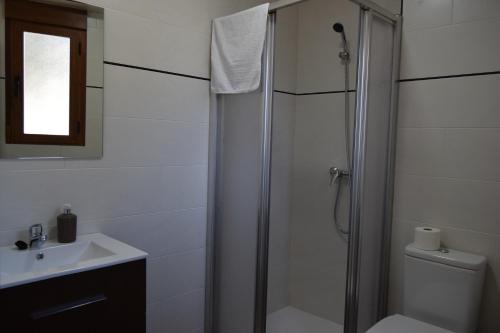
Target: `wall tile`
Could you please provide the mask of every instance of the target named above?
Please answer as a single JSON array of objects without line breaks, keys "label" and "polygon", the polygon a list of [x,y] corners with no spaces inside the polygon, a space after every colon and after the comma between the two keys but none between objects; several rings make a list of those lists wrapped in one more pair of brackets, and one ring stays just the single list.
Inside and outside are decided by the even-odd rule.
[{"label": "wall tile", "polygon": [[203,289],[205,280],[205,248],[189,252],[169,255],[164,257],[149,259],[148,264],[148,300],[152,302],[187,293],[197,289]]},{"label": "wall tile", "polygon": [[206,231],[206,208],[204,208],[128,216],[117,218],[80,223],[78,227],[79,234],[93,233],[100,232],[110,236],[145,251],[149,254],[149,258],[154,259],[163,256],[186,251],[202,248],[205,246]]},{"label": "wall tile", "polygon": [[209,97],[209,83],[205,81],[127,68],[109,65],[105,65],[106,89],[106,115],[117,117],[131,117],[161,119],[175,121],[199,122],[208,123]]},{"label": "wall tile", "polygon": [[298,40],[297,36],[298,28],[298,6],[292,6],[287,8],[277,11],[276,25],[275,50],[276,48],[275,73],[275,89],[283,91],[297,93],[297,46]]},{"label": "wall tile", "polygon": [[471,73],[497,71],[500,67],[500,44],[491,42],[500,34],[500,19],[491,19],[489,20],[463,23],[439,28],[410,31],[404,31],[402,45],[401,74],[402,79]]},{"label": "wall tile", "polygon": [[[359,7],[350,1],[336,0],[317,0],[315,1],[307,1],[299,5],[298,48],[297,62],[298,70],[297,89],[298,93],[329,91],[334,90],[343,90],[345,85],[344,76],[344,67],[341,63],[338,54],[342,47],[341,36],[332,30],[333,23],[340,22],[344,25],[348,41],[352,59],[356,59],[357,53],[357,42],[359,19]],[[356,61],[352,61],[350,67],[350,87],[355,88],[356,68]]]},{"label": "wall tile", "polygon": [[60,205],[63,204],[65,182],[64,171],[57,170],[41,171],[13,172],[6,171],[0,172],[0,182],[2,185],[0,192],[0,230],[5,231],[11,229],[28,228],[30,224],[54,222],[54,220],[60,210]]},{"label": "wall tile", "polygon": [[[469,179],[488,180],[497,182],[500,181],[500,152],[498,149],[498,142],[500,142],[500,129],[446,129],[446,142],[445,147],[448,157],[449,165],[448,170],[448,176]],[[498,230],[500,233],[500,226]]]},{"label": "wall tile", "polygon": [[421,175],[439,175],[443,176],[447,173],[448,160],[446,159],[445,138],[445,132],[441,129],[408,129],[399,129],[397,140],[397,155],[396,155],[398,171],[402,173]]},{"label": "wall tile", "polygon": [[268,278],[268,296],[267,309],[268,313],[272,313],[281,309],[289,305],[289,272],[288,257],[284,264],[278,265],[273,265],[269,267],[270,271],[269,270],[270,274]]},{"label": "wall tile", "polygon": [[53,225],[63,203],[71,203],[81,221],[124,216],[164,210],[161,201],[163,190],[159,181],[162,173],[160,168],[117,168],[115,169],[88,169],[60,170],[8,171],[0,172],[0,177],[3,189],[0,193],[0,230],[26,228],[33,223],[40,223]]},{"label": "wall tile", "polygon": [[[204,121],[208,114],[208,86],[202,81],[204,87],[197,89],[198,80],[180,78],[188,84],[181,84],[178,88],[168,85],[154,93],[148,93],[147,89],[141,88],[150,85],[157,86],[159,81],[148,72],[118,68],[111,66],[107,66],[107,72],[118,73],[138,72],[133,75],[118,76],[106,81],[110,87],[121,87],[118,93],[115,88],[106,89],[105,107],[107,116],[104,120],[104,156],[102,160],[73,161],[66,161],[67,168],[95,167],[138,166],[165,165],[207,164],[208,155],[207,151],[208,133],[206,123],[199,121]],[[167,82],[171,77],[175,81],[177,77],[161,74],[157,74],[156,78]],[[134,81],[132,77],[139,77],[140,85],[126,83]],[[178,105],[169,106],[173,100],[179,101]],[[184,118],[190,121],[176,121]],[[177,95],[169,99],[170,94]]]},{"label": "wall tile", "polygon": [[113,10],[105,10],[105,60],[115,62],[138,66],[151,68],[204,77],[209,77],[209,54],[210,36],[188,28],[181,28],[177,26],[147,19]]},{"label": "wall tile", "polygon": [[203,326],[204,310],[204,290],[197,290],[192,292],[169,299],[151,306],[150,315],[150,328],[151,332],[174,333],[188,333],[197,332],[198,329]]},{"label": "wall tile", "polygon": [[400,14],[401,10],[401,4],[402,0],[374,0],[372,1],[383,7],[391,12],[395,14]]},{"label": "wall tile", "polygon": [[[329,185],[329,167],[336,166],[342,169],[346,167],[345,147],[344,94],[329,94],[327,95],[298,96],[297,100],[294,137],[293,172],[290,236],[290,257],[289,294],[290,304],[300,309],[333,321],[341,323],[343,319],[345,284],[347,249],[346,244],[333,225],[332,208],[336,194],[335,188]],[[341,224],[346,225],[348,208],[347,189],[344,185],[342,189],[338,218]]]},{"label": "wall tile", "polygon": [[19,228],[11,228],[5,231],[0,231],[0,246],[12,246],[16,241],[20,240],[27,241],[29,236],[28,229],[27,227],[23,227]]},{"label": "wall tile", "polygon": [[500,17],[500,3],[496,0],[453,0],[453,19],[455,23],[456,23],[474,20],[479,20],[497,17]]},{"label": "wall tile", "polygon": [[13,171],[34,170],[57,169],[64,169],[64,161],[60,160],[12,160],[2,159],[0,162],[0,171],[6,171],[10,170]]},{"label": "wall tile", "polygon": [[[206,164],[207,158],[202,153],[207,142],[199,124],[179,122],[161,121],[150,119],[126,118],[105,118],[105,133],[109,137],[104,146],[105,154],[103,160],[98,162],[92,161],[88,163],[103,166],[128,166],[176,165]],[[81,166],[84,162],[72,163]]]},{"label": "wall tile", "polygon": [[117,217],[158,211],[163,210],[160,199],[163,189],[158,182],[162,170],[158,168],[117,168],[115,169],[78,169],[65,171],[65,183],[64,197],[65,201],[72,203],[75,210],[83,221],[102,218]]},{"label": "wall tile", "polygon": [[422,81],[404,82],[400,84],[399,99],[399,127],[438,127],[443,128],[452,127],[500,127],[500,114],[498,110],[500,106],[500,101],[497,97],[497,92],[500,85],[500,75],[481,76]]},{"label": "wall tile", "polygon": [[290,241],[289,243],[291,215],[292,181],[293,167],[292,169],[293,154],[296,96],[278,93],[274,97],[273,126],[272,151],[271,188],[270,230],[269,267],[269,279],[268,312],[274,312],[288,305],[288,266]]},{"label": "wall tile", "polygon": [[163,168],[161,177],[156,180],[161,183],[164,190],[161,197],[163,209],[174,210],[202,207],[206,205],[207,166],[187,166],[185,167],[167,167]]},{"label": "wall tile", "polygon": [[181,28],[187,28],[195,30],[208,35],[211,28],[211,19],[233,13],[266,2],[262,0],[212,0],[209,2],[201,2],[197,0],[170,0],[166,1],[158,0],[142,0],[140,3],[134,0],[84,0],[84,2],[129,13],[149,19],[156,20],[177,26]]},{"label": "wall tile", "polygon": [[398,174],[395,189],[395,218],[399,219],[419,221],[425,223],[437,224],[446,226],[496,234],[500,234],[498,219],[500,212],[497,199],[500,195],[500,183],[447,178],[440,178],[404,175]]},{"label": "wall tile", "polygon": [[[345,302],[344,298],[345,290],[345,271],[346,263],[339,262],[335,260],[330,261],[326,267],[324,262],[316,261],[314,257],[302,257],[294,255],[291,259],[291,269],[290,274],[292,278],[290,281],[290,305],[305,311],[337,323],[342,323],[343,319]],[[347,252],[336,252],[341,256],[347,257]],[[332,230],[332,233],[336,232]]]},{"label": "wall tile", "polygon": [[500,129],[403,129],[399,131],[398,140],[398,151],[397,158],[399,172],[415,175],[423,175],[441,177],[462,178],[471,180],[494,181],[500,181],[500,154],[496,148],[500,138]]},{"label": "wall tile", "polygon": [[454,4],[453,0],[442,0],[438,1],[428,0],[410,0],[408,1],[403,1],[403,10],[404,18],[403,22],[405,31],[415,30],[425,28],[430,28],[443,26],[452,24],[453,4]]}]

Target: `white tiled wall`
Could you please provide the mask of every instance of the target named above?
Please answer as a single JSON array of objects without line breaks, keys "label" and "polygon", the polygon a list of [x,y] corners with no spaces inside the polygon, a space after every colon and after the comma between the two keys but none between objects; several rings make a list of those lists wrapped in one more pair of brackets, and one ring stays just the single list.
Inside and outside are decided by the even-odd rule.
[{"label": "white tiled wall", "polygon": [[272,154],[271,185],[270,234],[268,293],[268,312],[272,313],[289,305],[289,271],[290,265],[289,261],[290,249],[290,231],[292,196],[293,185],[292,181],[293,173],[293,163],[294,139],[296,106],[297,96],[281,93],[275,93],[274,97]]},{"label": "white tiled wall", "polygon": [[[347,244],[338,233],[335,228],[332,215],[334,201],[336,194],[335,188],[329,186],[329,167],[346,168],[346,161],[344,143],[344,94],[326,94],[325,95],[297,96],[296,124],[294,137],[293,186],[292,211],[290,233],[290,283],[289,292],[291,305],[305,311],[338,323],[342,323],[344,314],[346,269],[347,259]],[[346,226],[348,210],[348,190],[343,183],[338,218],[341,225]]]},{"label": "white tiled wall", "polygon": [[[209,77],[209,52],[211,21],[214,18],[232,13],[265,2],[261,0],[212,0],[208,1],[190,0],[171,0],[167,1],[149,0],[85,0],[85,2],[102,6],[118,11],[120,14],[116,16],[111,14],[109,20],[112,24],[108,28],[116,42],[115,46],[107,56],[107,60],[120,61],[129,64],[145,66],[187,74],[191,74],[205,77]],[[148,52],[153,49],[161,49],[161,52]],[[132,48],[130,44],[131,39],[136,41]],[[126,24],[119,24],[125,19]]]},{"label": "white tiled wall", "polygon": [[400,14],[401,10],[401,8],[402,0],[373,0],[373,2],[386,9],[395,14]]},{"label": "white tiled wall", "polygon": [[350,89],[355,88],[357,44],[359,13],[359,7],[350,1],[344,0],[310,0],[299,5],[297,61],[297,93],[303,93],[329,91],[336,91],[344,89],[344,68],[338,60],[338,54],[342,47],[342,40],[339,34],[333,31],[333,24],[340,21],[344,26],[352,59],[350,77]]},{"label": "white tiled wall", "polygon": [[297,93],[297,74],[298,22],[299,6],[291,6],[286,8],[282,9],[277,12],[276,24],[275,49],[275,80],[274,84],[276,90],[293,93]]},{"label": "white tiled wall", "polygon": [[[329,185],[329,167],[346,168],[345,146],[344,93],[322,95],[297,96],[297,104],[294,143],[294,156],[293,191],[290,250],[290,304],[300,309],[338,323],[343,323],[347,248],[347,244],[337,232],[333,224],[332,210],[336,193]],[[342,46],[341,36],[333,31],[332,26],[337,21],[344,25],[353,61],[350,66],[350,89],[355,88],[356,63],[359,10],[357,6],[349,1],[312,0],[299,5],[297,76],[297,92],[300,93],[344,90],[345,85],[344,78],[344,68],[337,55]],[[347,189],[343,186],[338,217],[341,224],[346,225],[348,208]]]},{"label": "white tiled wall", "polygon": [[[420,225],[431,225],[443,228],[443,241],[446,246],[487,256],[489,264],[487,271],[479,333],[497,332],[500,325],[498,310],[500,306],[500,212],[498,201],[500,194],[500,155],[497,150],[500,139],[500,101],[498,97],[500,86],[500,74],[473,76],[406,82],[400,83],[399,122],[391,278],[391,311],[402,312],[403,248],[413,239],[413,227]],[[425,0],[404,0],[403,55],[402,59],[401,78],[406,79],[496,71],[500,71],[500,49],[497,42],[500,31],[500,1],[452,0],[435,1]]]},{"label": "white tiled wall", "polygon": [[401,79],[496,71],[499,67],[499,59],[500,47],[499,43],[494,42],[500,33],[500,6],[497,1],[449,0],[442,1],[422,0],[408,0],[404,5],[404,26],[403,51],[401,73]]},{"label": "white tiled wall", "polygon": [[289,260],[292,184],[295,119],[297,96],[292,94],[296,92],[297,76],[297,52],[298,6],[292,6],[278,11],[276,29],[276,50],[275,89],[286,93],[274,93],[272,153],[271,186],[270,231],[268,293],[268,314],[277,311],[289,305]]},{"label": "white tiled wall", "polygon": [[[149,252],[148,265],[148,326],[151,333],[191,333],[202,332],[204,297],[207,160],[209,97],[209,81],[200,80],[105,64],[104,155],[103,160],[47,161],[0,161],[0,245],[8,245],[25,235],[29,225],[35,223],[54,225],[61,203],[70,202],[79,218],[79,233],[102,232]],[[105,6],[105,60],[108,61],[209,78],[210,19],[246,8],[259,2],[254,0],[172,1],[88,0],[85,2]]]}]

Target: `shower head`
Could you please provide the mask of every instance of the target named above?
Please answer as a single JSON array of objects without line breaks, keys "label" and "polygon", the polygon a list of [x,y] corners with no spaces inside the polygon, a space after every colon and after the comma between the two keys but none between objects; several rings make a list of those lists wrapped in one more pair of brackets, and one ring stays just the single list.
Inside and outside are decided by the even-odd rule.
[{"label": "shower head", "polygon": [[341,59],[343,63],[348,63],[350,60],[350,56],[348,48],[348,44],[347,41],[343,24],[336,22],[333,26],[333,30],[338,33],[340,33],[342,37],[343,49],[339,54],[339,56]]},{"label": "shower head", "polygon": [[335,23],[333,26],[333,30],[336,32],[340,33],[344,33],[344,28],[342,24],[340,23]]},{"label": "shower head", "polygon": [[342,24],[338,22],[333,25],[333,30],[336,32],[341,34],[344,43],[345,45],[347,41],[343,24]]}]

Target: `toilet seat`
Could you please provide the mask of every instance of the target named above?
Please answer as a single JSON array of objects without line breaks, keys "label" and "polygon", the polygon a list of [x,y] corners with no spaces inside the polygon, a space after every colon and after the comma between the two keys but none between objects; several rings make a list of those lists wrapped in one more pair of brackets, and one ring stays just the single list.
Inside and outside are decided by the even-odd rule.
[{"label": "toilet seat", "polygon": [[452,333],[454,332],[441,328],[407,317],[400,315],[394,315],[384,319],[371,328],[365,333]]}]

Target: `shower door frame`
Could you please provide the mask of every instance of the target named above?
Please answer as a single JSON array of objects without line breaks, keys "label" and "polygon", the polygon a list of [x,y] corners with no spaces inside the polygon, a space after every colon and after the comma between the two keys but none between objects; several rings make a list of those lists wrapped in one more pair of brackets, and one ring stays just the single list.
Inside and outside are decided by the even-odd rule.
[{"label": "shower door frame", "polygon": [[[276,11],[308,0],[279,0],[271,3],[267,23],[266,42],[263,55],[262,86],[263,93],[261,116],[262,127],[261,140],[261,155],[260,186],[257,240],[256,285],[255,292],[254,333],[266,333],[269,241],[271,174],[271,159],[275,50]],[[387,315],[387,298],[389,282],[388,272],[390,256],[390,237],[392,221],[392,211],[397,112],[399,68],[402,20],[400,15],[395,15],[370,0],[349,0],[359,5],[361,14],[358,55],[358,81],[356,85],[356,105],[355,118],[357,122],[367,115],[367,87],[369,52],[371,28],[368,23],[372,15],[378,15],[394,25],[393,60],[389,144],[389,165],[386,174],[385,220],[384,241],[382,245],[382,254],[378,314],[379,320]],[[220,96],[211,95],[210,117],[208,186],[206,283],[205,302],[205,333],[218,333],[213,331],[214,304],[215,300],[214,293],[215,284],[214,275],[215,222],[216,218],[215,200],[218,174],[217,164],[220,141],[217,128],[221,125],[217,112]],[[359,217],[361,196],[357,195],[363,191],[361,160],[357,160],[353,153],[353,175],[349,221],[351,231],[349,238],[347,282],[345,299],[346,303],[344,329],[344,333],[357,333],[359,291],[358,287],[359,244]],[[360,131],[354,133],[355,147],[358,146],[359,158],[363,159],[364,139],[364,126],[359,126]]]},{"label": "shower door frame", "polygon": [[370,74],[370,52],[373,16],[375,16],[392,25],[393,33],[392,70],[390,100],[389,127],[387,153],[389,159],[385,176],[384,221],[381,243],[380,268],[377,313],[376,320],[382,320],[387,314],[392,223],[395,159],[399,84],[402,19],[400,15],[388,15],[386,11],[380,11],[380,7],[367,0],[350,0],[360,5],[360,12],[358,50],[358,67],[357,71],[355,124],[351,184],[351,200],[349,218],[349,223],[351,232],[349,236],[348,261],[346,287],[344,333],[358,333],[359,314],[358,310],[359,300],[359,268],[361,264],[360,241],[361,214],[363,200],[365,167],[367,120],[369,101],[368,95]]}]

